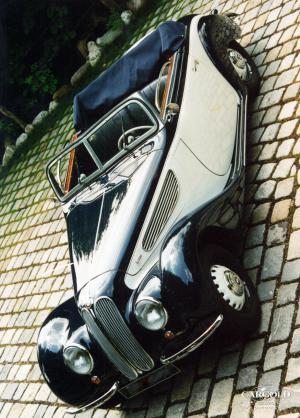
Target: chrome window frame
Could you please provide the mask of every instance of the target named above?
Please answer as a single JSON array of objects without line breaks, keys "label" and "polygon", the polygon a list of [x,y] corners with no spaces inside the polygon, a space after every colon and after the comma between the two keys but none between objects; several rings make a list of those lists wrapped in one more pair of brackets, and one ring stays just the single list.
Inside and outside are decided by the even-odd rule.
[{"label": "chrome window frame", "polygon": [[[46,166],[46,175],[55,194],[60,202],[64,203],[70,200],[92,182],[100,175],[114,166],[114,164],[134,150],[139,145],[147,139],[157,133],[160,127],[160,121],[157,114],[152,110],[150,105],[140,95],[136,95],[127,99],[106,114],[86,131],[80,135],[78,139],[73,143],[71,143],[60,153],[50,160]],[[148,116],[153,124],[153,127],[138,139],[128,146],[126,150],[123,150],[117,153],[114,157],[104,164],[102,164],[89,141],[89,138],[103,125],[112,117],[125,107],[131,103],[137,103],[141,106]],[[54,176],[50,169],[63,157],[82,144],[84,146],[97,167],[97,169],[85,179],[83,183],[78,183],[75,187],[66,194],[63,193]]]}]

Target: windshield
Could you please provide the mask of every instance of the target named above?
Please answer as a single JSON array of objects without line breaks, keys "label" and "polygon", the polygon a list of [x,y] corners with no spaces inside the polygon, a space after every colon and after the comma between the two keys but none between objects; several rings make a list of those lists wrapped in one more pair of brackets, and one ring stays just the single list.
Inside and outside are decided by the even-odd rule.
[{"label": "windshield", "polygon": [[101,173],[110,167],[130,150],[142,141],[154,133],[157,128],[157,124],[153,116],[141,102],[135,100],[126,103],[113,112],[105,119],[93,127],[81,138],[77,139],[73,146],[64,151],[49,164],[47,168],[47,172],[52,186],[55,192],[61,200],[65,200],[68,195],[80,190],[85,183],[97,174]]}]

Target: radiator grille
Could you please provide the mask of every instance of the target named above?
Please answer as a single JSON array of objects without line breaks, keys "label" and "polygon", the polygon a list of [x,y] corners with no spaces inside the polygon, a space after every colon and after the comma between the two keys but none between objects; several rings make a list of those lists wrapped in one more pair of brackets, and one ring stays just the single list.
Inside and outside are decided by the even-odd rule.
[{"label": "radiator grille", "polygon": [[174,209],[178,199],[179,193],[179,186],[176,178],[173,171],[169,170],[167,174],[160,194],[150,221],[143,240],[143,248],[147,251],[151,250],[171,215]]},{"label": "radiator grille", "polygon": [[137,371],[125,360],[115,348],[97,324],[92,314],[87,309],[83,309],[82,314],[83,318],[88,328],[108,358],[117,368],[124,376],[131,380],[136,379],[138,375]]},{"label": "radiator grille", "polygon": [[154,366],[153,360],[145,351],[133,335],[123,319],[119,311],[113,301],[110,298],[104,297],[97,300],[94,306],[96,318],[108,339],[119,353],[131,364],[136,368],[143,371],[150,371]]}]

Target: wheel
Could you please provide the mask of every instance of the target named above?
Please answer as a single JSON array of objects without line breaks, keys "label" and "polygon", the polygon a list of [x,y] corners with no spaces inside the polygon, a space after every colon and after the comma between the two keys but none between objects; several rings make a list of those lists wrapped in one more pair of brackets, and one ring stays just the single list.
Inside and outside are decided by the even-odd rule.
[{"label": "wheel", "polygon": [[213,49],[220,62],[225,68],[225,70],[229,76],[233,78],[238,85],[247,88],[249,97],[252,99],[258,94],[260,85],[260,76],[256,64],[247,52],[235,39],[239,38],[241,34],[240,27],[235,23],[233,19],[225,15],[217,15],[211,17],[208,34]]},{"label": "wheel", "polygon": [[234,70],[237,74],[237,75],[246,86],[248,90],[249,97],[252,98],[256,97],[259,91],[260,83],[260,76],[256,65],[251,57],[243,47],[236,41],[232,41],[228,46],[227,51],[228,57]]},{"label": "wheel", "polygon": [[259,302],[256,291],[250,279],[238,260],[228,251],[216,245],[208,245],[206,248],[199,251],[199,262],[200,274],[203,274],[207,281],[207,287],[209,294],[207,297],[211,299],[211,303],[216,307],[216,312],[222,313],[224,317],[223,322],[224,328],[231,333],[237,336],[245,336],[254,332],[257,328],[259,324],[261,311]]}]

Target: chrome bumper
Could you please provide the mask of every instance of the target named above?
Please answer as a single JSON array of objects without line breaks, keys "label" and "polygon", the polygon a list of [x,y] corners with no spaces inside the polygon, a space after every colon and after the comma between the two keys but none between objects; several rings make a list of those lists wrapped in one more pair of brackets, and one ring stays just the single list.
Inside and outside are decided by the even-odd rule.
[{"label": "chrome bumper", "polygon": [[94,407],[99,406],[106,402],[114,396],[117,391],[119,387],[119,382],[115,382],[113,386],[103,395],[97,399],[90,403],[84,406],[76,408],[67,408],[66,413],[70,414],[74,414],[81,413],[89,409]]},{"label": "chrome bumper", "polygon": [[221,324],[223,320],[223,316],[224,315],[220,314],[213,323],[209,326],[205,332],[204,332],[187,346],[171,356],[167,357],[161,357],[160,360],[162,364],[172,363],[179,360],[183,358],[196,349],[206,341],[216,330]]}]

